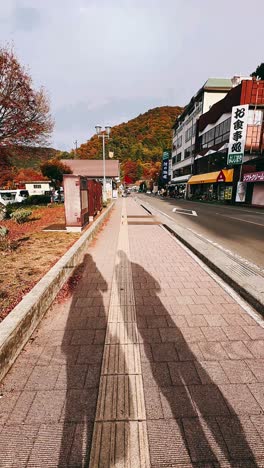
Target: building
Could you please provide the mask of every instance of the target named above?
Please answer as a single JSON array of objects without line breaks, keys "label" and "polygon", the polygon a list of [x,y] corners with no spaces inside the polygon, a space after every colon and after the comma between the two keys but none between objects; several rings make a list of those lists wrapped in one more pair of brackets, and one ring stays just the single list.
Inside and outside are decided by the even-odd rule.
[{"label": "building", "polygon": [[[103,184],[103,160],[74,159],[70,159],[64,160],[62,158],[61,162],[67,165],[72,171],[74,175],[87,177],[90,179],[94,179],[98,180]],[[120,172],[120,166],[118,160],[106,160],[105,163],[106,188],[107,194],[107,198],[117,198],[117,183],[119,182]]]},{"label": "building", "polygon": [[[200,116],[197,126],[197,130],[193,166],[193,176],[188,180],[189,191],[193,197],[200,197],[250,203],[257,205],[264,205],[264,183],[263,178],[264,168],[263,121],[264,99],[264,81],[248,79],[244,79],[238,85],[231,89],[223,99],[213,105],[209,111]],[[235,154],[231,153],[231,149],[238,147],[239,151]],[[243,181],[248,185],[242,184]]]},{"label": "building", "polygon": [[223,98],[232,87],[232,83],[231,79],[213,78],[209,78],[199,91],[193,96],[181,115],[177,119],[173,127],[172,156],[172,173],[171,184],[175,186],[176,192],[185,189],[186,184],[192,173],[193,159],[195,147],[196,129],[197,121],[201,115],[208,111],[211,107],[214,104]]},{"label": "building", "polygon": [[28,192],[30,196],[33,195],[50,195],[52,189],[50,184],[51,182],[50,180],[42,181],[44,180],[40,181],[37,181],[23,182],[23,184]]}]

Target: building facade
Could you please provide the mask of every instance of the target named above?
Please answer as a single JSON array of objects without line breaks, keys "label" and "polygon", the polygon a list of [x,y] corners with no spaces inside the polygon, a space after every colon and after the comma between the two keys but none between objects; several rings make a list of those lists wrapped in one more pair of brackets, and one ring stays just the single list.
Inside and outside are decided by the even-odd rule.
[{"label": "building facade", "polygon": [[[229,200],[233,202],[243,202],[259,205],[264,204],[264,186],[262,174],[264,170],[263,145],[263,121],[264,99],[264,81],[248,79],[244,79],[240,83],[230,90],[224,98],[213,105],[209,111],[200,116],[197,126],[194,160],[193,165],[193,176],[188,180],[189,194],[193,198],[199,198],[225,200]],[[237,154],[231,153],[232,147],[234,151],[238,150]]]},{"label": "building facade", "polygon": [[172,156],[172,170],[171,185],[175,185],[175,192],[185,190],[187,182],[193,171],[193,166],[195,149],[195,145],[197,129],[197,122],[202,114],[206,113],[214,104],[223,98],[232,87],[232,81],[229,79],[223,79],[209,78],[203,86],[192,98],[182,113],[177,119],[173,127]]},{"label": "building facade", "polygon": [[45,181],[38,181],[24,182],[25,188],[28,192],[30,196],[33,195],[50,195],[52,188],[50,184],[52,182],[49,180]]}]

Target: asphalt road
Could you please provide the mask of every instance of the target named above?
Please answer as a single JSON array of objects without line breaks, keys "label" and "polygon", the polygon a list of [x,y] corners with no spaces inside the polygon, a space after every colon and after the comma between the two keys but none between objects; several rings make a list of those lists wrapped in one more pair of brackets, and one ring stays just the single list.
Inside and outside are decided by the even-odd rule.
[{"label": "asphalt road", "polygon": [[150,195],[139,194],[137,197],[149,203],[172,218],[179,224],[191,230],[232,253],[241,257],[263,269],[264,267],[264,210],[245,207],[236,207],[202,203],[183,200],[168,199],[164,199]]}]

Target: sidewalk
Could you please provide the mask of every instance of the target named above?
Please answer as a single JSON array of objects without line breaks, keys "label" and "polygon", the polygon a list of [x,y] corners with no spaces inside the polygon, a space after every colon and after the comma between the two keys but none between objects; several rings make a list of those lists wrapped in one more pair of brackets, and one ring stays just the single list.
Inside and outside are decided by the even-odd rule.
[{"label": "sidewalk", "polygon": [[89,247],[84,263],[84,272],[71,299],[53,306],[3,382],[0,393],[0,467],[89,467],[127,467],[131,468],[220,467],[264,467],[264,329],[252,319],[172,237],[142,208],[131,198],[118,201],[110,219],[94,243]]}]

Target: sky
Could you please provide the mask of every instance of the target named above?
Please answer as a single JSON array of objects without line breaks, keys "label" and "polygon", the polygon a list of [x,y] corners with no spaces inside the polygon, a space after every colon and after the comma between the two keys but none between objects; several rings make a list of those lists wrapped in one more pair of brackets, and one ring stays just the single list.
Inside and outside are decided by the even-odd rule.
[{"label": "sky", "polygon": [[251,1],[245,0],[127,0],[0,0],[0,45],[12,44],[21,63],[28,67],[36,88],[44,86],[50,99],[52,114],[55,120],[55,126],[51,141],[51,147],[70,151],[76,139],[79,145],[87,141],[94,133],[95,124],[115,125],[129,120],[151,108],[163,105],[185,105],[209,77],[231,77],[237,74],[247,76],[264,60],[263,39],[263,26],[264,0]]}]

